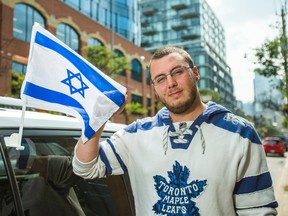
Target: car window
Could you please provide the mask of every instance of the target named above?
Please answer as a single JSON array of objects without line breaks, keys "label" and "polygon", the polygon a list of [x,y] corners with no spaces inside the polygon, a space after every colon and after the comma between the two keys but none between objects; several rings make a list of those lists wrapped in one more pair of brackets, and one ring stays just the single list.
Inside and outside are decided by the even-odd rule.
[{"label": "car window", "polygon": [[266,140],[265,142],[268,144],[273,144],[271,145],[278,144],[279,144],[279,140]]},{"label": "car window", "polygon": [[0,215],[9,215],[9,213],[14,213],[15,215],[15,208],[13,200],[13,195],[11,185],[9,181],[8,175],[5,168],[2,154],[0,154],[0,196],[0,204],[1,202],[0,209]]},{"label": "car window", "polygon": [[[60,216],[86,215],[117,216],[126,216],[135,215],[134,208],[134,203],[129,181],[128,176],[113,176],[102,179],[85,180],[75,175],[72,170],[72,159],[74,147],[80,136],[59,136],[59,130],[56,136],[52,136],[51,130],[49,136],[24,136],[22,140],[22,146],[24,146],[24,150],[20,151],[10,147],[7,150],[16,178],[21,197],[22,202],[25,215],[34,216],[43,216],[47,215]],[[15,215],[15,207],[7,201],[12,200],[11,195],[3,196],[8,193],[10,190],[3,163],[1,161],[0,192],[0,209],[3,216]],[[106,138],[110,135],[108,133],[102,138]]]}]

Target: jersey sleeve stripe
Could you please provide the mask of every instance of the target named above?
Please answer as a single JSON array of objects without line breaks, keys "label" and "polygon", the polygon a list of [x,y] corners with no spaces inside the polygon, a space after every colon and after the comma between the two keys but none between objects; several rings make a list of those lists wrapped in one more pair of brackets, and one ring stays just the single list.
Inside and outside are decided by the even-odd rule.
[{"label": "jersey sleeve stripe", "polygon": [[244,178],[238,182],[236,183],[233,194],[242,194],[255,192],[266,189],[272,186],[272,181],[271,176],[269,172],[265,172],[257,176],[253,176]]}]

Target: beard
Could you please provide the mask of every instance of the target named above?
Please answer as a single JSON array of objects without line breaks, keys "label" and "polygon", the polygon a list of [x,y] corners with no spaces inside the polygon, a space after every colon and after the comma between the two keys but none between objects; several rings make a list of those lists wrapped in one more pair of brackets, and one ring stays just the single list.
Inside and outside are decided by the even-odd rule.
[{"label": "beard", "polygon": [[178,114],[182,114],[188,111],[193,105],[196,99],[197,91],[197,84],[193,83],[191,86],[188,96],[185,100],[180,103],[176,103],[176,104],[166,101],[165,99],[160,97],[156,92],[156,95],[157,97],[160,101],[171,113]]},{"label": "beard", "polygon": [[178,114],[182,114],[188,111],[192,106],[195,100],[195,98],[196,96],[192,97],[188,97],[190,98],[188,99],[182,103],[176,104],[177,105],[170,104],[164,101],[161,101],[163,105],[167,107],[167,108],[171,113]]}]

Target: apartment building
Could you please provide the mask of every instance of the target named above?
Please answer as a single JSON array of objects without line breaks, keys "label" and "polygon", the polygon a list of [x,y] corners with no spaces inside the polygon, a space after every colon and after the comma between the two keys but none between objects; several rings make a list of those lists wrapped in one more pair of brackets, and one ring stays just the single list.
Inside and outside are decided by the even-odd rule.
[{"label": "apartment building", "polygon": [[226,107],[233,111],[236,107],[236,102],[234,94],[234,90],[230,67],[226,64],[226,57],[225,32],[223,27],[213,11],[205,0],[175,0],[171,1],[161,0],[140,0],[141,22],[141,47],[150,52],[152,52],[159,47],[165,45],[171,45],[183,48],[192,56],[196,65],[199,69],[201,78],[198,84],[200,89],[208,88],[220,94]]}]

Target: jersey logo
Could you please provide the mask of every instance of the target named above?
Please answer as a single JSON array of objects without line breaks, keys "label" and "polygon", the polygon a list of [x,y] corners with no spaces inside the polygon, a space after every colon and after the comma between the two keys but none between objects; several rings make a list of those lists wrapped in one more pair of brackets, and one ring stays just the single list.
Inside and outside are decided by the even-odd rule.
[{"label": "jersey logo", "polygon": [[232,122],[232,124],[237,125],[237,124],[241,124],[242,126],[247,127],[247,126],[252,128],[253,127],[249,124],[248,123],[246,120],[239,116],[237,116],[231,113],[227,113],[224,118],[224,120]]},{"label": "jersey logo", "polygon": [[173,171],[169,171],[167,172],[170,179],[168,183],[163,176],[157,175],[153,177],[155,183],[154,185],[158,195],[160,198],[157,202],[153,207],[153,210],[155,214],[171,216],[200,216],[199,209],[193,199],[197,198],[204,190],[207,185],[207,180],[194,180],[189,183],[187,181],[189,177],[190,171],[186,166],[182,167],[176,160],[173,166]]}]

